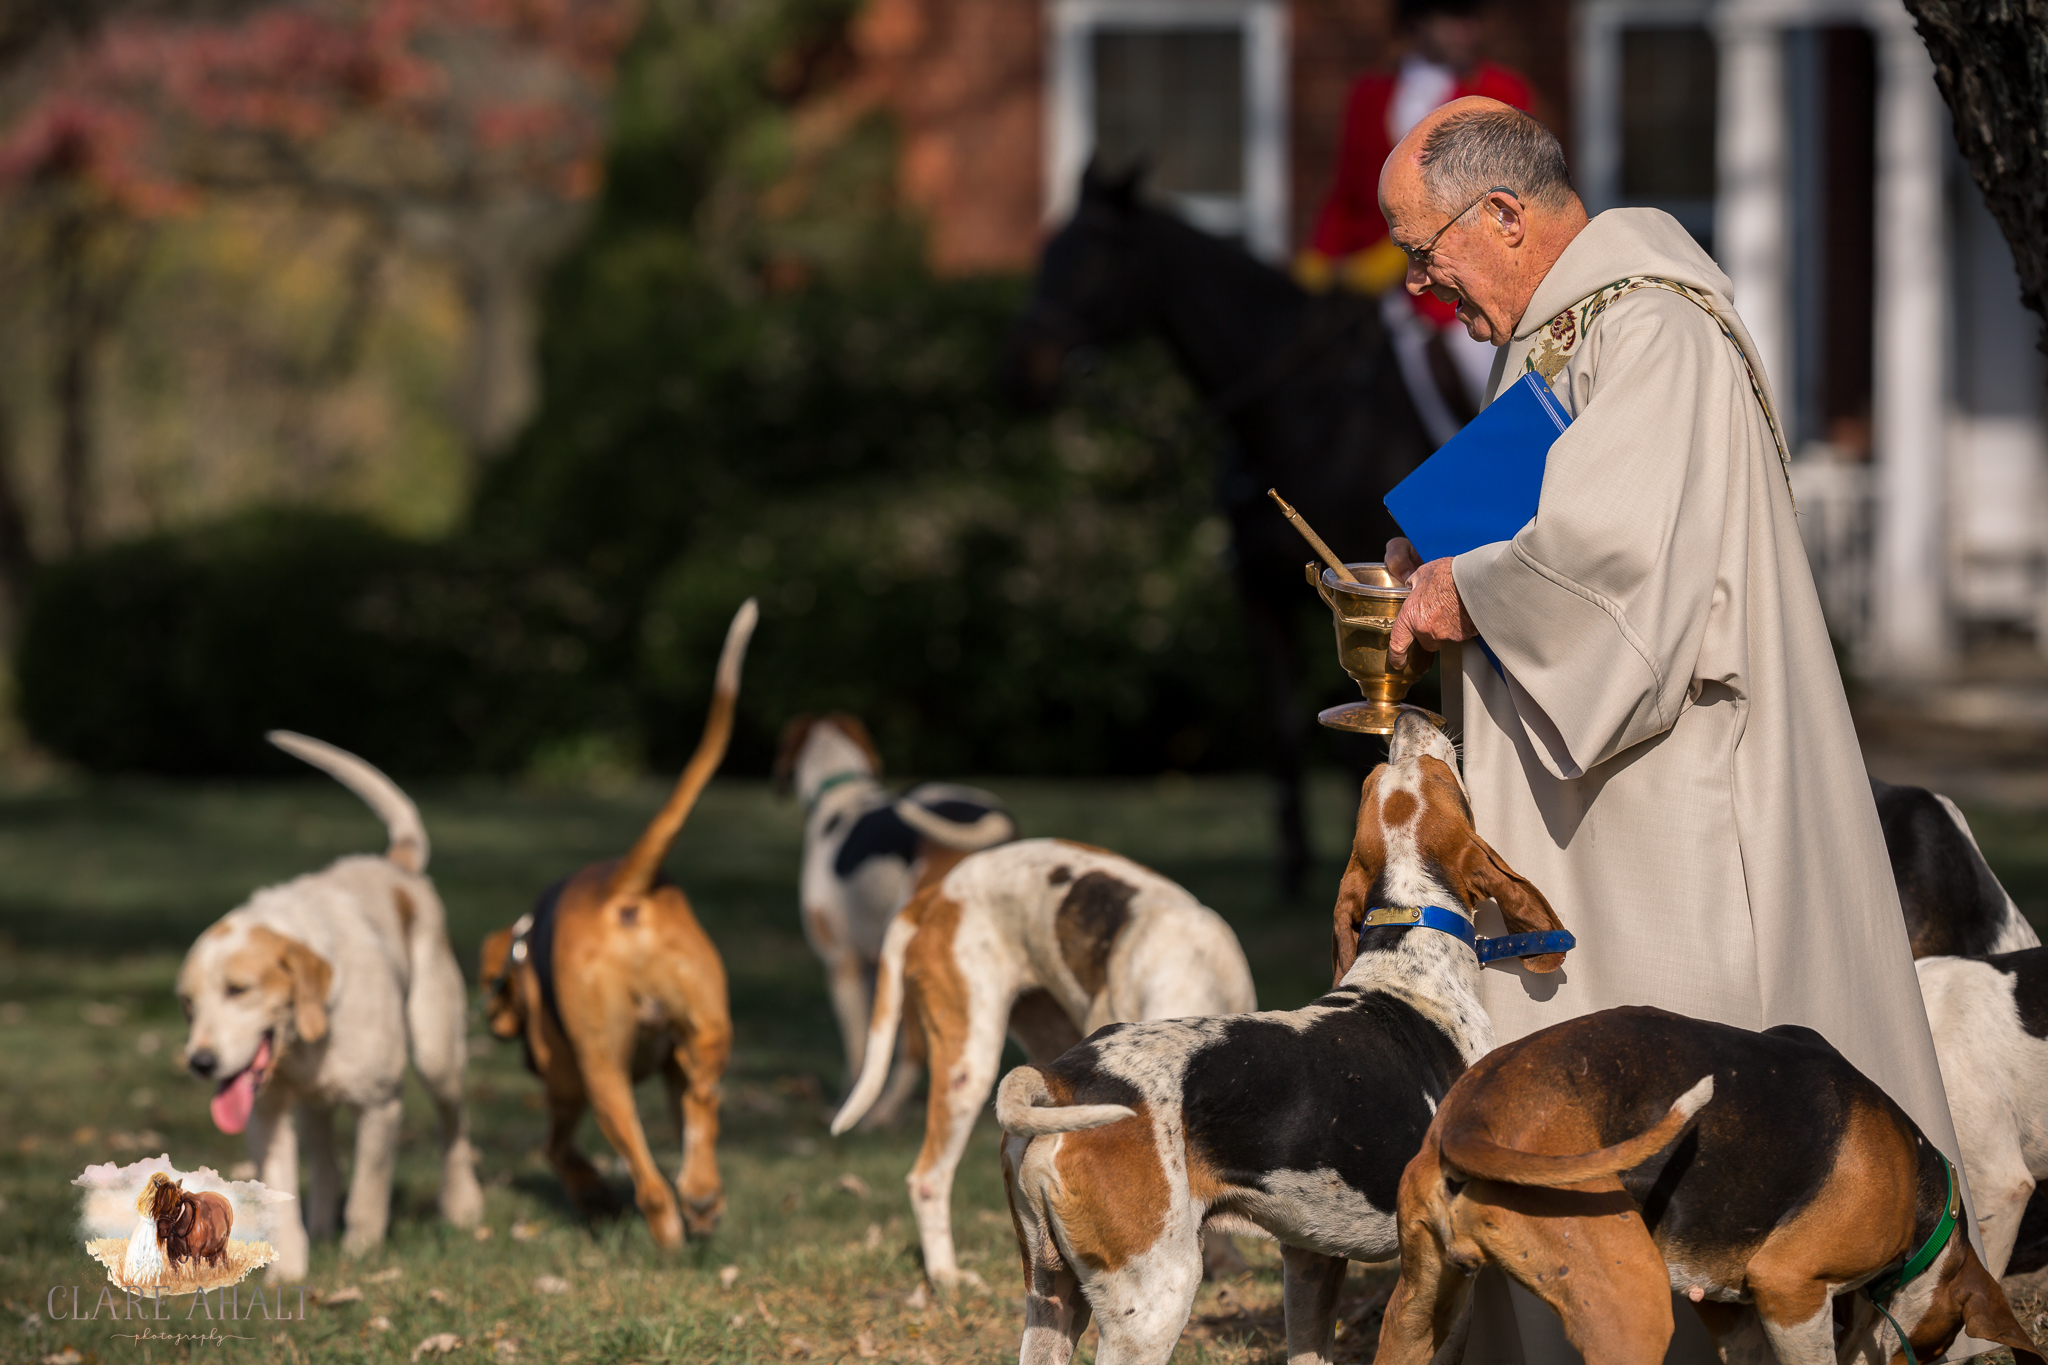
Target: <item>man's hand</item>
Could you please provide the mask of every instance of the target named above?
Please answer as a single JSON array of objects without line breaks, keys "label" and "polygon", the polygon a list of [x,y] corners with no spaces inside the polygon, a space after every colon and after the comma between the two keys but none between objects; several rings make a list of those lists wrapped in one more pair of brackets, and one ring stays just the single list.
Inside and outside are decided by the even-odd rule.
[{"label": "man's hand", "polygon": [[[1479,632],[1460,599],[1453,576],[1451,559],[1446,557],[1410,569],[1406,575],[1411,591],[1395,620],[1389,643],[1389,666],[1397,670],[1407,669],[1411,650],[1419,647],[1421,653],[1434,653],[1443,643],[1475,639]],[[1405,550],[1408,563],[1414,563],[1414,551],[1404,539],[1389,544],[1387,564],[1391,572],[1402,573],[1395,565],[1397,546]]]},{"label": "man's hand", "polygon": [[1404,584],[1408,583],[1423,564],[1410,541],[1404,537],[1396,537],[1388,542],[1383,561],[1391,574]]}]

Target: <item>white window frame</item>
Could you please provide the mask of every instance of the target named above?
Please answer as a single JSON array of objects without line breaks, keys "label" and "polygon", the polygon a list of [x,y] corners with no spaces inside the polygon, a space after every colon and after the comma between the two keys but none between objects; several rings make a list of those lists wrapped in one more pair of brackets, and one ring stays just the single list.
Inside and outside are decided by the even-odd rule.
[{"label": "white window frame", "polygon": [[1241,230],[1248,249],[1267,261],[1283,261],[1288,253],[1288,16],[1284,0],[1052,0],[1047,9],[1049,61],[1046,68],[1045,215],[1048,224],[1063,223],[1075,208],[1080,178],[1093,152],[1093,33],[1097,28],[1179,30],[1236,28],[1242,33],[1244,110],[1244,167],[1241,223],[1231,199],[1179,196],[1175,206],[1194,224],[1212,231]]}]

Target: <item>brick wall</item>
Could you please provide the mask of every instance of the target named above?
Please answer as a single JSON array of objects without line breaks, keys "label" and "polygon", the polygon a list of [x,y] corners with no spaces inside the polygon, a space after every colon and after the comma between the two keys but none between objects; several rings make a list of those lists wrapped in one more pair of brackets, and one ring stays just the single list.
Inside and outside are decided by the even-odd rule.
[{"label": "brick wall", "polygon": [[[926,218],[933,268],[946,275],[1028,270],[1042,241],[1044,46],[1043,0],[869,0],[853,35],[866,82],[898,121],[901,138],[899,188],[906,202]],[[1290,0],[1293,39],[1290,156],[1290,228],[1297,242],[1304,240],[1331,179],[1345,95],[1356,74],[1396,57],[1393,0]],[[1491,18],[1491,55],[1527,74],[1539,91],[1539,113],[1570,145],[1570,0],[1520,0],[1496,6]]]}]

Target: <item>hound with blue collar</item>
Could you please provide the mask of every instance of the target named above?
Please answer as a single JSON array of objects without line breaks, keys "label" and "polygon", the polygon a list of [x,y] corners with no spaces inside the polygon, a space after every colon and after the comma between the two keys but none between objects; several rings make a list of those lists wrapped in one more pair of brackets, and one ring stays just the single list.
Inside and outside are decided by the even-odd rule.
[{"label": "hound with blue collar", "polygon": [[[1289,1365],[1329,1361],[1336,1301],[1348,1260],[1385,1261],[1397,1254],[1396,1189],[1442,1098],[1462,1071],[1494,1046],[1493,1028],[1475,993],[1482,959],[1514,953],[1533,971],[1556,971],[1572,943],[1545,899],[1478,838],[1450,743],[1419,711],[1398,719],[1387,762],[1368,776],[1334,917],[1335,990],[1301,1010],[1108,1026],[1047,1065],[1018,1067],[1002,1082],[997,1101],[1006,1189],[1020,1240],[1028,1291],[1022,1359],[1028,1365],[1065,1365],[1092,1314],[1101,1326],[1100,1362],[1167,1362],[1189,1315],[1202,1274],[1200,1235],[1205,1228],[1267,1236],[1282,1242]],[[1471,924],[1475,906],[1492,897],[1515,936],[1511,943],[1478,938]]]},{"label": "hound with blue collar", "polygon": [[[896,796],[882,787],[882,761],[864,725],[852,715],[797,716],[784,727],[775,773],[805,805],[805,839],[799,889],[804,932],[826,970],[828,988],[844,1046],[849,1084],[862,1070],[874,987],[885,931],[916,889],[945,874],[965,855],[1015,839],[1017,825],[997,797],[979,788],[929,781]],[[910,1030],[905,1030],[886,1089],[867,1114],[870,1126],[890,1125],[913,1089],[920,1069]]]}]

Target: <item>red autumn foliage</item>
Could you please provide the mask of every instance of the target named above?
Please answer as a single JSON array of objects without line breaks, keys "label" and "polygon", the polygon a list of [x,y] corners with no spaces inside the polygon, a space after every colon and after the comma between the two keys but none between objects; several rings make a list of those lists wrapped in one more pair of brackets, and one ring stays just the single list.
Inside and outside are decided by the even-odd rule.
[{"label": "red autumn foliage", "polygon": [[505,192],[576,198],[594,186],[610,72],[638,14],[633,0],[293,0],[261,7],[228,23],[118,18],[52,67],[38,100],[0,136],[0,190],[66,178],[91,183],[129,213],[145,217],[176,211],[204,189],[285,186],[362,202],[387,195],[472,201]]}]

